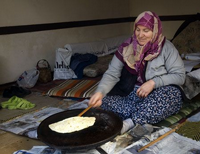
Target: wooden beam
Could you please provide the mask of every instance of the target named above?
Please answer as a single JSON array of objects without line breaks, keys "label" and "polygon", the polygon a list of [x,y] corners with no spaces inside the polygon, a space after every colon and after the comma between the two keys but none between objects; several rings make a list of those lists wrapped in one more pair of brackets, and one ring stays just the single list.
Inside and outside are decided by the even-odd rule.
[{"label": "wooden beam", "polygon": [[[79,21],[75,21],[56,23],[48,23],[42,24],[26,25],[22,25],[10,26],[0,27],[0,35],[4,35],[20,33],[27,33],[41,31],[53,30],[60,29],[72,28],[79,27],[94,26],[99,25],[114,24],[119,23],[134,22],[136,18],[137,17],[125,17],[123,18],[119,18],[101,19],[91,20]],[[193,19],[199,19],[199,13],[195,14],[187,15],[175,15],[163,16],[159,16],[162,21],[175,21]]]}]

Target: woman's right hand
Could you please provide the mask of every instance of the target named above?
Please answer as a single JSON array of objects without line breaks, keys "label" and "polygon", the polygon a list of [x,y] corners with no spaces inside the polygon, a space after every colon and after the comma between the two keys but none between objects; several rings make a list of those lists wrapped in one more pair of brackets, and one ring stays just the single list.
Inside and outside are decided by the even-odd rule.
[{"label": "woman's right hand", "polygon": [[93,105],[93,107],[97,107],[101,106],[103,97],[103,94],[100,92],[96,92],[90,99],[88,103],[89,107],[91,105]]}]

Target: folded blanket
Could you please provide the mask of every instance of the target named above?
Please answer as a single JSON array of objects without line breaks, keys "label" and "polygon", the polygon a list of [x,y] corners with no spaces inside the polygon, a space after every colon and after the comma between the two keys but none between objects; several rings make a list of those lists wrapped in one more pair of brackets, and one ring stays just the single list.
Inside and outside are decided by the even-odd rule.
[{"label": "folded blanket", "polygon": [[79,54],[78,53],[74,54],[71,58],[70,67],[75,73],[78,79],[82,78],[83,76],[83,70],[85,67],[94,63],[97,61],[98,57],[92,54],[86,53],[88,54]]}]

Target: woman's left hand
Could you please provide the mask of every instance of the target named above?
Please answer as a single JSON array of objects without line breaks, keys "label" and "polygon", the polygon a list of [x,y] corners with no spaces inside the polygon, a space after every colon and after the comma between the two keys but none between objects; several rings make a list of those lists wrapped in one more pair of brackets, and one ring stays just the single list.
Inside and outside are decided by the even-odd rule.
[{"label": "woman's left hand", "polygon": [[150,92],[154,89],[155,83],[153,80],[150,80],[146,82],[141,85],[139,89],[138,87],[137,94],[140,98],[141,97],[147,97]]}]

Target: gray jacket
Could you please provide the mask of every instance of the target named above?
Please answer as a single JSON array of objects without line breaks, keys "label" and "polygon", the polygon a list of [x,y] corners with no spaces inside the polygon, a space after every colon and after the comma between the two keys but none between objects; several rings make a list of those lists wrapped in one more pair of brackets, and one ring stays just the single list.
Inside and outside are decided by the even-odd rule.
[{"label": "gray jacket", "polygon": [[[155,82],[155,88],[171,84],[179,85],[183,85],[185,81],[185,71],[184,64],[177,50],[174,46],[170,41],[166,40],[166,41],[161,52],[159,56],[151,61],[148,61],[147,67],[146,69],[145,76],[147,81],[151,79]],[[124,65],[115,55],[114,56],[111,62],[110,62],[108,70],[105,72],[100,82],[96,91],[96,92],[100,92],[105,96],[114,86],[119,80],[120,76],[121,76],[121,72]]]}]

